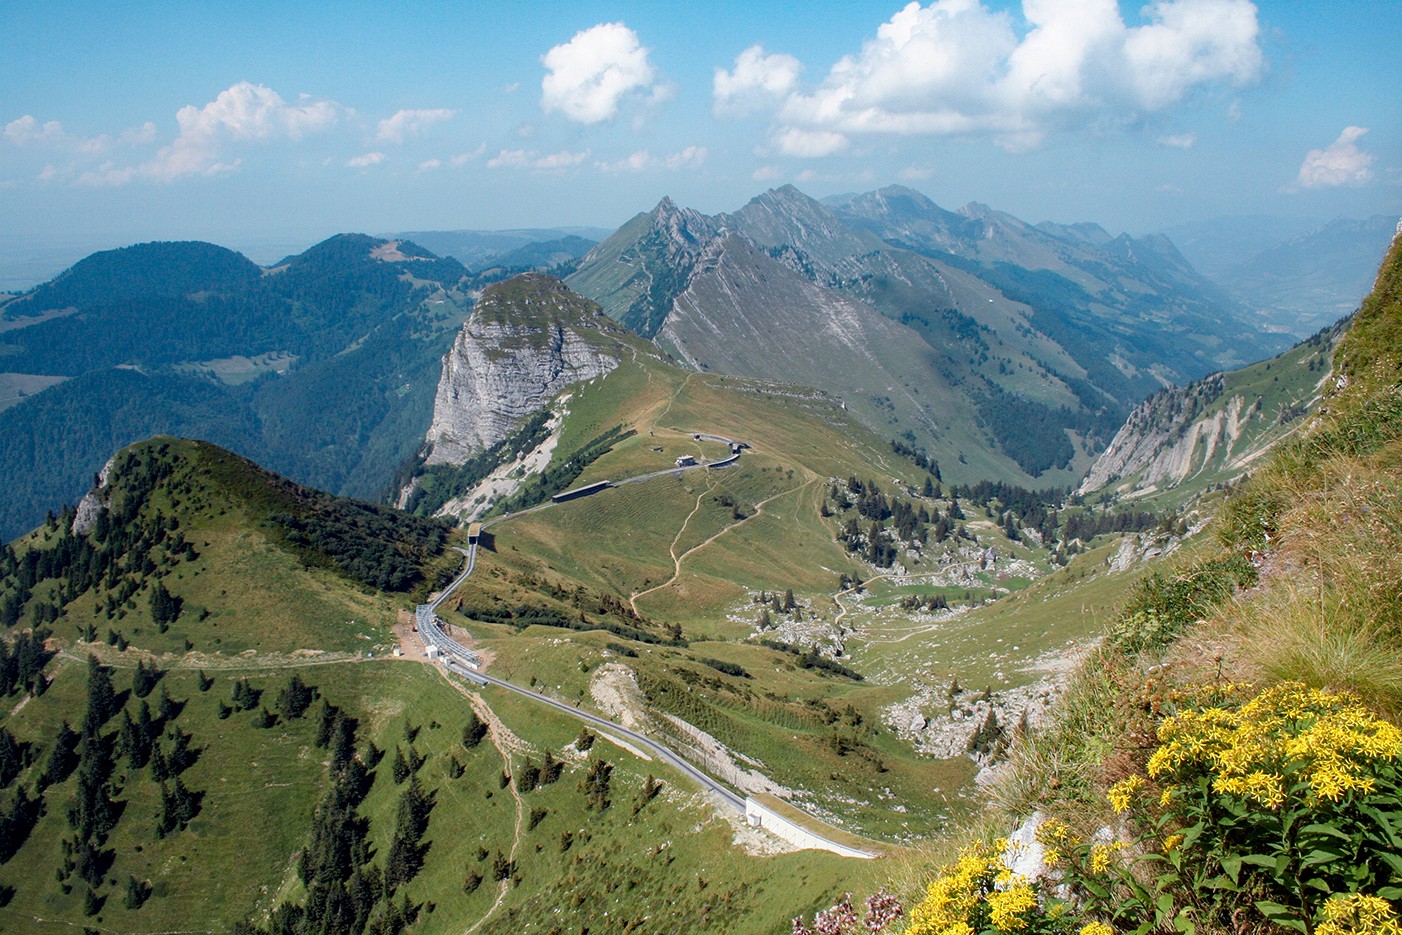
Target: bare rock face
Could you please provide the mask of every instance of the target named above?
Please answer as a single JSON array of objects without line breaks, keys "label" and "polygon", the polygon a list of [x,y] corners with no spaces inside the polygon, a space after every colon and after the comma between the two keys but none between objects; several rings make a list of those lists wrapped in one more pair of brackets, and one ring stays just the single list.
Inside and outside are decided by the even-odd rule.
[{"label": "bare rock face", "polygon": [[597,305],[573,293],[555,278],[537,274],[529,274],[488,287],[445,358],[436,396],[432,422],[425,440],[432,446],[426,464],[459,464],[506,437],[528,415],[544,406],[567,386],[608,373],[618,366],[622,346],[610,336],[621,330],[604,316]]},{"label": "bare rock face", "polygon": [[95,525],[99,514],[107,509],[107,486],[115,457],[108,460],[97,477],[97,483],[82,499],[76,509],[72,525],[72,533],[80,536],[87,535]]}]

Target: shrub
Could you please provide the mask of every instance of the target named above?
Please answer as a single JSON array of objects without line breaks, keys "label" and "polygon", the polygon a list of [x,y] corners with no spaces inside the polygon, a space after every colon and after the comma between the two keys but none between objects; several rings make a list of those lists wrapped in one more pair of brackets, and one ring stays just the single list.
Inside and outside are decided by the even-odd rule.
[{"label": "shrub", "polygon": [[[1348,923],[1341,902],[1326,910],[1327,898],[1355,894],[1395,901],[1402,898],[1402,860],[1397,845],[1402,828],[1402,777],[1396,760],[1402,753],[1402,730],[1377,718],[1351,695],[1314,690],[1298,683],[1281,683],[1243,701],[1234,701],[1234,688],[1204,690],[1159,726],[1159,745],[1148,761],[1146,775],[1134,774],[1111,787],[1107,796],[1115,811],[1123,815],[1130,842],[1078,842],[1060,822],[1044,822],[1038,837],[1048,848],[1046,864],[1055,867],[1084,915],[1108,919],[1117,930],[1238,928],[1253,909],[1273,924],[1306,933]],[[1130,859],[1110,859],[1116,850],[1127,848]]]}]

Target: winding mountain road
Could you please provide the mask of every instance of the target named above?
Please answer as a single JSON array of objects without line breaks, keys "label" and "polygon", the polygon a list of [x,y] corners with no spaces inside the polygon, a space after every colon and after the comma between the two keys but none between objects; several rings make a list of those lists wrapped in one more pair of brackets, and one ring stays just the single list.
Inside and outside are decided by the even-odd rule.
[{"label": "winding mountain road", "polygon": [[[447,670],[480,686],[496,686],[556,709],[594,726],[623,737],[692,778],[729,808],[743,816],[745,809],[745,799],[714,779],[672,750],[644,735],[589,712],[573,707],[558,700],[479,671],[480,657],[445,634],[438,624],[436,611],[471,575],[475,568],[477,540],[472,538],[467,549],[458,549],[466,558],[464,568],[453,581],[428,603],[416,607],[416,622],[426,642],[438,648]],[[730,456],[719,461],[691,464],[643,474],[612,483],[615,487],[639,483],[662,476],[679,476],[686,471],[723,468],[735,463],[740,457],[741,445],[735,440],[709,433],[690,433],[695,438],[725,443],[731,450]],[[561,502],[549,501],[534,507],[491,519],[480,524],[483,529],[526,515],[559,506]]]},{"label": "winding mountain road", "polygon": [[[747,815],[747,800],[698,768],[679,754],[645,735],[607,719],[545,695],[479,671],[480,656],[444,633],[437,620],[436,610],[474,573],[478,541],[470,537],[468,549],[457,548],[466,558],[462,572],[430,602],[416,606],[416,623],[427,644],[437,647],[446,670],[481,687],[492,686],[506,690],[557,710],[613,735],[619,736],[679,770],[715,796],[719,804],[741,816]],[[662,476],[679,476],[688,470],[725,468],[739,459],[744,446],[726,437],[708,433],[690,433],[694,438],[720,442],[730,446],[731,456],[719,461],[681,466],[612,482],[615,487],[639,483]],[[550,501],[529,509],[503,515],[481,523],[483,529],[526,515],[555,507],[566,501]],[[826,823],[809,816],[812,821],[822,825]]]}]

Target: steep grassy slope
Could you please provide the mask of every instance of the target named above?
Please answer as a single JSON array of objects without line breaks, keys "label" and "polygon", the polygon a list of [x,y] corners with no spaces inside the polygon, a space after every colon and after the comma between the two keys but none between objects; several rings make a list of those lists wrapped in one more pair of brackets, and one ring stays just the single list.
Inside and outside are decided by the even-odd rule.
[{"label": "steep grassy slope", "polygon": [[[1017,923],[997,930],[1080,931],[1090,922],[1139,931],[1324,931],[1366,906],[1371,928],[1397,925],[1399,884],[1395,830],[1399,825],[1397,756],[1402,753],[1402,647],[1399,643],[1402,503],[1402,239],[1386,255],[1375,286],[1333,353],[1333,380],[1301,430],[1280,444],[1254,474],[1223,501],[1213,532],[1171,562],[1158,564],[1107,622],[1104,642],[1075,676],[1053,722],[1015,747],[1011,766],[994,792],[995,807],[980,824],[986,842],[1025,822],[1047,849],[1023,865],[1042,878],[1005,882],[1021,892]],[[899,881],[912,918],[975,919],[997,908],[998,894],[974,891],[967,902],[952,906],[944,895],[962,886],[953,866],[912,865]],[[931,931],[918,922],[902,931]],[[946,860],[960,843],[942,849]]]},{"label": "steep grassy slope", "polygon": [[1329,364],[1335,346],[1348,325],[1347,318],[1274,358],[1231,372],[1214,374],[1188,385],[1165,389],[1137,406],[1077,489],[1081,495],[1098,494],[1160,505],[1182,505],[1214,486],[1230,483],[1254,467],[1281,440],[1301,428],[1330,381]]},{"label": "steep grassy slope", "polygon": [[[974,725],[947,727],[958,739],[938,763],[915,753],[909,741],[891,728],[896,709],[914,693],[944,691],[953,675],[985,689],[1000,706],[1005,693],[1034,683],[1048,661],[1089,633],[1087,601],[1068,598],[1023,622],[986,617],[984,607],[1024,588],[1070,560],[1056,587],[1099,578],[1108,554],[1071,557],[1096,532],[1073,526],[1076,509],[1054,519],[1035,495],[1002,488],[936,491],[936,478],[869,432],[836,400],[808,389],[680,370],[647,353],[628,358],[612,373],[573,387],[557,407],[563,421],[554,439],[554,461],[569,460],[584,442],[615,426],[633,432],[586,466],[575,484],[620,480],[672,466],[679,455],[715,460],[727,455],[724,445],[693,436],[697,431],[741,440],[749,445],[735,465],[630,484],[489,526],[476,573],[441,611],[455,630],[493,660],[491,670],[518,683],[532,682],[571,703],[602,705],[686,746],[698,727],[723,745],[730,769],[754,770],[764,775],[739,781],[778,784],[783,795],[855,829],[897,839],[927,836],[966,807],[959,797],[976,768],[961,755]],[[891,515],[873,524],[872,502],[926,511],[903,540]],[[1018,718],[1016,691],[998,716]],[[929,704],[930,718],[943,724],[950,712]],[[920,812],[918,819],[890,807],[895,801]],[[1119,589],[1134,573],[1120,572],[1109,587]],[[626,711],[614,710],[608,698],[623,698]]]},{"label": "steep grassy slope", "polygon": [[[6,624],[49,625],[60,638],[135,642],[152,651],[284,653],[306,648],[358,654],[384,640],[379,624],[397,605],[387,591],[423,590],[456,562],[445,552],[447,526],[300,487],[208,443],[159,438],[128,448],[112,458],[103,484],[84,500],[76,523],[73,511],[53,518],[18,544],[4,568]],[[187,624],[167,631],[152,606],[157,586],[174,597],[175,605],[164,624]],[[258,588],[239,584],[244,579],[260,582]]]},{"label": "steep grassy slope", "polygon": [[[309,912],[337,911],[324,895],[345,881],[348,900],[367,914],[335,931],[381,931],[460,932],[481,921],[488,930],[550,932],[558,926],[773,931],[795,913],[833,899],[850,863],[816,851],[756,857],[733,842],[738,831],[675,774],[600,737],[587,754],[576,751],[579,722],[501,695],[477,696],[414,661],[388,659],[389,623],[413,598],[368,587],[406,557],[413,588],[444,567],[442,529],[432,522],[307,491],[204,443],[157,439],[118,454],[100,492],[106,511],[85,503],[76,534],[71,515],[56,518],[5,552],[0,607],[17,618],[7,633],[5,675],[0,725],[19,745],[0,775],[7,852],[0,856],[0,929],[58,933],[83,924],[114,932],[278,926],[304,932]],[[612,767],[605,804],[582,783],[596,761]],[[347,864],[323,863],[330,840],[352,841]],[[531,788],[521,776],[556,762],[554,779]],[[467,746],[462,738],[478,716],[491,727]],[[46,653],[27,639],[31,624],[50,634]],[[79,733],[60,741],[58,727],[64,720]],[[408,806],[411,771],[422,795]],[[91,687],[110,679],[113,695]],[[331,807],[333,785],[344,809]]]}]

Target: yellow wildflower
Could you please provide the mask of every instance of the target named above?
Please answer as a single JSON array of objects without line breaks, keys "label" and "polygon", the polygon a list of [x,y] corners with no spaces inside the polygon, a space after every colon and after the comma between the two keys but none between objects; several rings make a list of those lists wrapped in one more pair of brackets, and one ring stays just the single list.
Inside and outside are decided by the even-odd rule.
[{"label": "yellow wildflower", "polygon": [[[1156,778],[1185,771],[1190,775],[1205,771],[1217,792],[1239,795],[1273,810],[1282,807],[1286,794],[1282,777],[1295,771],[1308,783],[1310,800],[1338,801],[1350,793],[1368,794],[1377,788],[1372,774],[1376,763],[1402,757],[1402,729],[1377,718],[1352,695],[1314,690],[1300,683],[1284,683],[1270,687],[1237,708],[1220,707],[1186,711],[1165,720],[1159,727],[1160,746],[1148,760],[1147,773]],[[1172,791],[1166,791],[1159,803],[1166,808],[1171,802]]]},{"label": "yellow wildflower", "polygon": [[1162,845],[1162,850],[1164,854],[1170,854],[1180,846],[1184,839],[1184,835],[1175,833],[1166,837]]},{"label": "yellow wildflower", "polygon": [[1108,844],[1098,843],[1092,846],[1090,857],[1090,869],[1092,873],[1103,873],[1109,869],[1110,863],[1111,848]]},{"label": "yellow wildflower", "polygon": [[1144,777],[1136,774],[1113,785],[1107,792],[1107,797],[1115,812],[1122,813],[1128,809],[1135,793],[1142,788],[1145,782]]},{"label": "yellow wildflower", "polygon": [[993,891],[986,898],[990,912],[990,920],[993,926],[1005,932],[1016,932],[1028,926],[1028,920],[1023,914],[1037,906],[1037,899],[1034,890],[1024,879],[1020,878],[1006,889]]},{"label": "yellow wildflower", "polygon": [[1358,893],[1333,895],[1323,906],[1324,921],[1314,928],[1317,935],[1402,935],[1402,923],[1389,902],[1379,897]]},{"label": "yellow wildflower", "polygon": [[1103,922],[1098,921],[1094,921],[1085,925],[1079,930],[1078,935],[1114,935],[1114,931],[1111,926]]}]

